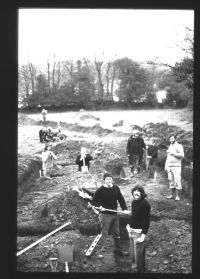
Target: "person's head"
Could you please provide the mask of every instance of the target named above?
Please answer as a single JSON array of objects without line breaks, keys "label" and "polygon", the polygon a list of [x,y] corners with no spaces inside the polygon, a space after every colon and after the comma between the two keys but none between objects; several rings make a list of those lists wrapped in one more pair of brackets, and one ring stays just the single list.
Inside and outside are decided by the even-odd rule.
[{"label": "person's head", "polygon": [[151,145],[155,145],[156,141],[155,138],[150,138],[149,143]]},{"label": "person's head", "polygon": [[81,150],[81,154],[82,156],[86,154],[87,152],[86,148],[84,147],[82,147]]},{"label": "person's head", "polygon": [[134,199],[137,200],[144,199],[147,195],[144,190],[143,183],[137,183],[133,188],[131,192]]},{"label": "person's head", "polygon": [[51,148],[51,144],[46,144],[44,150],[45,151],[52,149]]},{"label": "person's head", "polygon": [[134,130],[132,133],[135,138],[137,138],[141,135],[140,134],[139,130]]},{"label": "person's head", "polygon": [[170,134],[169,136],[169,140],[170,144],[174,144],[176,142],[176,138],[177,138],[175,134]]},{"label": "person's head", "polygon": [[105,173],[103,176],[103,180],[104,180],[107,187],[112,187],[113,185],[113,176],[109,173]]},{"label": "person's head", "polygon": [[50,132],[52,131],[52,128],[51,127],[47,127],[47,131]]}]

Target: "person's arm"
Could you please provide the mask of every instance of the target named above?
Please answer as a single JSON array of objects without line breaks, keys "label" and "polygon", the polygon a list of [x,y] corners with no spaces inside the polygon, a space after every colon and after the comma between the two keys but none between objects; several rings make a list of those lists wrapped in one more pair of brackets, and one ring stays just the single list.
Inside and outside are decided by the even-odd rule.
[{"label": "person's arm", "polygon": [[125,200],[119,188],[120,187],[117,187],[118,191],[118,200],[120,205],[122,209],[122,210],[126,210],[127,212],[127,208]]},{"label": "person's arm", "polygon": [[80,161],[80,155],[78,155],[76,159],[75,164],[79,165]]},{"label": "person's arm", "polygon": [[141,138],[142,142],[142,148],[146,150],[146,145],[143,138]]},{"label": "person's arm", "polygon": [[130,154],[130,139],[129,137],[127,144],[126,152],[129,157]]},{"label": "person's arm", "polygon": [[50,153],[53,158],[54,159],[55,159],[56,161],[57,157],[52,151]]},{"label": "person's arm", "polygon": [[100,196],[101,198],[100,193],[100,188],[95,191],[97,192],[95,192],[93,197],[91,201],[91,205],[98,207],[101,206],[101,200]]},{"label": "person's arm", "polygon": [[93,158],[89,153],[88,155],[89,161],[92,161],[93,159]]},{"label": "person's arm", "polygon": [[142,242],[144,241],[150,225],[150,208],[149,204],[145,204],[145,206],[143,210],[141,218],[142,218],[142,232],[141,237],[137,239],[137,242]]},{"label": "person's arm", "polygon": [[171,152],[170,150],[170,154],[180,159],[183,158],[184,158],[184,151],[182,145],[179,145],[177,149],[178,149],[178,152],[174,151]]}]

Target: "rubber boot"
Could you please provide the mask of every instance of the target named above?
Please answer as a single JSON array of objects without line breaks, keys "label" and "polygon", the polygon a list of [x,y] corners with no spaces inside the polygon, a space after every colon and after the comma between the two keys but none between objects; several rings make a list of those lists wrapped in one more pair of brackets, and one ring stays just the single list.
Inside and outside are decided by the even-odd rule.
[{"label": "rubber boot", "polygon": [[122,251],[122,250],[120,246],[120,239],[118,238],[114,238],[114,247],[115,245],[114,251],[115,255],[120,256],[127,256],[130,254],[126,251]]},{"label": "rubber boot", "polygon": [[173,188],[171,188],[171,194],[165,198],[169,199],[173,199],[174,197],[175,189]]},{"label": "rubber boot", "polygon": [[179,191],[177,188],[175,192],[176,192],[176,195],[175,200],[178,201],[180,200]]}]

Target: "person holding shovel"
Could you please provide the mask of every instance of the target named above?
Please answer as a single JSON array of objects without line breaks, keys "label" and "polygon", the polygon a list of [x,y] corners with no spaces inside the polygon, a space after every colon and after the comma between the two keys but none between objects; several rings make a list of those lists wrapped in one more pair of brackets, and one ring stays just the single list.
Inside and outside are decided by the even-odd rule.
[{"label": "person holding shovel", "polygon": [[86,167],[87,169],[88,171],[90,167],[90,161],[94,160],[93,159],[93,158],[89,153],[88,155],[87,151],[85,147],[82,147],[81,150],[81,152],[77,157],[75,162],[78,166],[78,171],[81,171],[83,167]]},{"label": "person holding shovel", "polygon": [[118,201],[122,209],[125,214],[129,214],[129,211],[127,209],[126,203],[122,194],[119,187],[113,184],[113,176],[109,173],[104,173],[103,179],[105,182],[101,187],[97,189],[95,193],[91,202],[91,205],[96,207],[100,210],[99,215],[99,219],[101,227],[101,233],[105,241],[107,236],[111,234],[114,240],[115,247],[114,252],[117,256],[127,256],[128,252],[122,250],[120,246],[119,220],[117,211]]},{"label": "person holding shovel", "polygon": [[47,176],[47,168],[50,168],[51,171],[53,159],[57,159],[57,156],[53,153],[54,152],[49,149],[51,149],[51,145],[50,144],[46,144],[44,150],[41,155],[42,161],[42,176],[48,177]]},{"label": "person holding shovel", "polygon": [[128,140],[126,149],[129,161],[129,166],[130,164],[131,171],[133,174],[134,176],[134,168],[138,175],[139,175],[141,170],[143,154],[144,150],[146,150],[146,146],[142,137],[141,136],[139,131],[138,130],[134,130]]},{"label": "person holding shovel", "polygon": [[146,199],[147,195],[145,192],[142,184],[138,182],[134,187],[131,192],[133,197],[133,199],[131,207],[132,211],[132,215],[129,224],[127,228],[129,235],[130,241],[134,241],[134,247],[132,247],[134,253],[133,262],[131,268],[132,269],[133,269],[137,268],[137,272],[141,272],[140,273],[145,271],[145,241],[146,235],[149,229],[150,223],[150,214],[151,208],[149,203]]}]

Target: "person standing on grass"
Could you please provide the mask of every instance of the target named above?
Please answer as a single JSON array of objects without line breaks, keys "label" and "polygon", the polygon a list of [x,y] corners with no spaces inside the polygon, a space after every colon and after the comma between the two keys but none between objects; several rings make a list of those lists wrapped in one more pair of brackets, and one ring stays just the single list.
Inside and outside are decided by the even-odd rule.
[{"label": "person standing on grass", "polygon": [[176,135],[174,134],[170,134],[169,139],[170,144],[168,149],[167,152],[167,156],[165,166],[165,170],[167,171],[168,175],[169,182],[169,186],[171,190],[171,194],[165,198],[170,199],[174,198],[174,194],[175,196],[175,200],[178,201],[180,200],[180,196],[179,194],[182,189],[181,178],[181,172],[182,160],[184,157],[184,151],[183,146],[176,141]]},{"label": "person standing on grass", "polygon": [[155,173],[156,171],[156,167],[158,155],[158,146],[156,144],[156,140],[153,138],[151,138],[148,145],[147,144],[146,153],[146,169],[148,172],[148,178],[154,178]]},{"label": "person standing on grass", "polygon": [[47,176],[47,169],[49,168],[51,172],[51,170],[53,162],[53,160],[57,159],[56,155],[51,150],[51,145],[49,144],[47,144],[44,149],[44,151],[43,151],[41,156],[42,158],[42,176],[48,177]]},{"label": "person standing on grass", "polygon": [[140,174],[142,164],[143,152],[146,148],[146,146],[143,139],[140,135],[140,133],[138,130],[134,130],[128,140],[127,145],[127,153],[129,161],[129,164],[131,168],[131,171],[134,175],[134,168],[137,172],[137,174]]},{"label": "person standing on grass", "polygon": [[113,238],[114,242],[115,250],[114,248],[114,253],[119,256],[127,256],[129,253],[126,251],[122,251],[120,244],[119,221],[118,213],[116,212],[107,211],[106,209],[117,210],[118,201],[125,214],[129,213],[127,209],[126,203],[122,194],[119,187],[113,184],[113,176],[109,173],[105,173],[102,179],[106,182],[101,187],[97,189],[95,193],[91,202],[91,205],[98,207],[100,211],[99,216],[103,241],[106,241],[106,237],[111,234]]},{"label": "person standing on grass", "polygon": [[[132,213],[129,225],[132,230],[133,234],[136,229],[134,237],[136,238],[136,251],[133,252],[135,256],[135,252],[137,256],[137,263],[136,260],[134,255],[133,262],[133,265],[132,263],[131,269],[137,268],[137,272],[144,272],[145,270],[145,241],[146,235],[149,229],[150,223],[150,214],[151,208],[149,202],[146,200],[147,194],[145,193],[143,185],[141,183],[137,183],[134,187],[131,192],[132,193],[133,199],[131,207]],[[136,233],[139,228],[141,231],[140,233]]]},{"label": "person standing on grass", "polygon": [[41,113],[42,115],[42,119],[45,126],[46,124],[47,112],[48,111],[43,108]]},{"label": "person standing on grass", "polygon": [[77,157],[75,162],[78,166],[78,171],[81,171],[81,169],[84,165],[87,166],[87,167],[89,171],[90,165],[90,161],[94,160],[93,159],[93,158],[89,153],[88,155],[87,151],[85,147],[82,147],[81,150],[81,152]]}]

